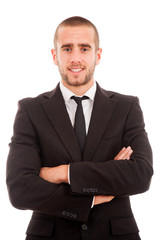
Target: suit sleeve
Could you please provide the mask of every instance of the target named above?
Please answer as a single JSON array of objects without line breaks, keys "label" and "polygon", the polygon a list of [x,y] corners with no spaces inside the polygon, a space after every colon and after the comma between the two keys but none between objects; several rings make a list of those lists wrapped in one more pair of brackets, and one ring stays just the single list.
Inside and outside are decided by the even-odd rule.
[{"label": "suit sleeve", "polygon": [[139,103],[138,98],[134,97],[131,106],[126,118],[123,134],[122,147],[126,146],[131,146],[134,152],[133,153],[130,160],[111,160],[107,159],[103,162],[99,159],[93,162],[79,162],[71,163],[70,169],[71,187],[73,193],[79,193],[84,194],[84,192],[86,196],[105,195],[122,196],[127,196],[140,193],[147,191],[150,185],[151,177],[153,173],[152,164],[152,151],[148,139],[146,131],[145,133],[143,115]]},{"label": "suit sleeve", "polygon": [[19,108],[15,119],[13,136],[10,145],[10,149],[7,162],[7,184],[10,200],[13,206],[19,209],[29,209],[56,216],[79,221],[86,221],[91,208],[92,201],[92,197],[75,195],[71,194],[71,190],[69,184],[56,184],[46,181],[39,177],[39,174],[41,166],[41,156],[39,142],[26,110],[22,99],[19,103]]}]

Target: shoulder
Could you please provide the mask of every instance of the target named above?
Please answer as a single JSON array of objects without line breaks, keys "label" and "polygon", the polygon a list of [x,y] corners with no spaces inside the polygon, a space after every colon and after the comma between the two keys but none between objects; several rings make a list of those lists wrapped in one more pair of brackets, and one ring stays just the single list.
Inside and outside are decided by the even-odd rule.
[{"label": "shoulder", "polygon": [[117,92],[108,90],[102,89],[103,92],[106,96],[117,99],[118,100],[130,100],[134,98],[136,96],[124,94]]},{"label": "shoulder", "polygon": [[139,101],[138,97],[136,96],[124,94],[118,92],[107,90],[104,89],[100,87],[101,92],[107,97],[111,99],[116,101],[121,102],[128,103],[126,102],[131,103],[135,100],[135,101]]},{"label": "shoulder", "polygon": [[43,101],[46,97],[47,95],[51,94],[52,91],[48,92],[46,92],[42,93],[37,96],[33,97],[27,97],[19,100],[20,103],[25,104],[35,103],[38,102],[36,103]]},{"label": "shoulder", "polygon": [[50,91],[42,93],[34,97],[27,97],[20,100],[19,99],[18,105],[23,105],[28,107],[31,106],[35,106],[39,105],[44,102],[48,99],[52,97],[54,94],[54,93],[58,86],[56,88]]},{"label": "shoulder", "polygon": [[138,97],[132,95],[128,95],[113,91],[106,90],[98,86],[99,92],[101,96],[106,96],[102,98],[105,99],[110,102],[114,102],[114,104],[116,104],[118,108],[116,109],[120,109],[122,111],[127,112],[131,110],[133,108],[134,110],[136,106],[137,107],[139,108],[140,106]]}]

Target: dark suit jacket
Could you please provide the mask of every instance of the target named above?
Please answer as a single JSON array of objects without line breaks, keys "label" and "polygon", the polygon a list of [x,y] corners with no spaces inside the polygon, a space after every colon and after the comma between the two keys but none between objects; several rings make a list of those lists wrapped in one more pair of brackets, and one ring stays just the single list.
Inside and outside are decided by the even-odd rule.
[{"label": "dark suit jacket", "polygon": [[[10,199],[14,207],[21,209],[30,209],[34,211],[27,230],[27,240],[72,240],[91,240],[116,239],[139,240],[138,229],[130,205],[129,196],[135,194],[141,193],[148,190],[153,172],[152,167],[152,155],[150,145],[144,127],[143,117],[137,97],[127,96],[104,90],[97,85],[97,90],[89,129],[84,151],[83,160],[82,158],[78,143],[66,109],[64,101],[58,85],[53,91],[42,94],[35,98],[30,98],[24,99],[19,102],[19,108],[15,119],[14,130],[7,165],[7,182]],[[65,184],[56,184],[48,182],[39,177],[40,167],[53,167],[62,164],[70,164],[70,171],[71,185]],[[131,145],[133,152],[130,160],[113,160],[122,147]],[[115,197],[111,202],[94,206],[91,210],[92,198],[97,195],[114,195]]]}]

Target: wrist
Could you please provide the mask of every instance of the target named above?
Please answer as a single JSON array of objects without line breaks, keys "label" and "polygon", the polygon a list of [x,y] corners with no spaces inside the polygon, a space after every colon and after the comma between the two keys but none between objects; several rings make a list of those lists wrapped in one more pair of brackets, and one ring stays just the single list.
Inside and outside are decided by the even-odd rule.
[{"label": "wrist", "polygon": [[62,175],[62,182],[67,183],[68,183],[68,169],[69,165],[61,165],[62,172],[61,177]]}]

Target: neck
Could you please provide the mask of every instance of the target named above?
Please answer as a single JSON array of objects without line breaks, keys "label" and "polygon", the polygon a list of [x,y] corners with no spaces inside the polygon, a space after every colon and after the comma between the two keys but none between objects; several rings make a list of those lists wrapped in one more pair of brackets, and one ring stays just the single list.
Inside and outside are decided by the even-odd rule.
[{"label": "neck", "polygon": [[87,84],[79,86],[72,86],[68,84],[64,81],[62,79],[62,84],[72,92],[76,95],[78,96],[82,96],[83,95],[93,86],[94,82],[93,78],[92,80],[90,80]]}]

